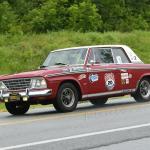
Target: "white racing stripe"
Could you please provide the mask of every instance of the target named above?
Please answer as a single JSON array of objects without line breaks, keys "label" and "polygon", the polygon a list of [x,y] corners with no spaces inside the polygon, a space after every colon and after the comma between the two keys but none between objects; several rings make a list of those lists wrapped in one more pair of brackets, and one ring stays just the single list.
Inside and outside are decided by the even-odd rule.
[{"label": "white racing stripe", "polygon": [[5,147],[0,148],[0,150],[9,150],[28,147],[39,145],[51,143],[56,142],[60,142],[62,141],[75,139],[87,137],[97,135],[99,135],[111,133],[122,131],[128,130],[141,128],[144,127],[149,127],[150,125],[150,123],[146,123],[148,124],[144,124],[132,126],[119,128],[113,129],[102,131],[89,133],[76,135],[72,136],[65,137],[53,139],[42,141],[35,142],[29,143],[18,145],[13,146]]}]

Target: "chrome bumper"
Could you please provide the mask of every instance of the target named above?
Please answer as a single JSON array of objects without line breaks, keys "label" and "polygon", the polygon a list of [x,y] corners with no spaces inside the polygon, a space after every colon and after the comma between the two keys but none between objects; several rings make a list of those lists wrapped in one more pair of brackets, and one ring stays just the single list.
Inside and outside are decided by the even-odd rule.
[{"label": "chrome bumper", "polygon": [[[28,98],[32,97],[45,96],[50,96],[52,93],[52,89],[37,90],[31,91],[33,90],[27,89],[25,90],[27,91],[21,92],[14,92],[18,94],[22,97],[23,99],[24,97],[27,102]],[[10,94],[14,93],[12,92],[14,91],[10,92],[3,92],[1,89],[0,94],[0,101],[6,101],[4,100],[8,101],[10,97]]]}]

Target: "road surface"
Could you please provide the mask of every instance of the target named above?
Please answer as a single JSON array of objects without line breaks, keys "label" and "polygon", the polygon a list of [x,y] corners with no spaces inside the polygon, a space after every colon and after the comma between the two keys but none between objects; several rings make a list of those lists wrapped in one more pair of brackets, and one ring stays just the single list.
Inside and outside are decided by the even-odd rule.
[{"label": "road surface", "polygon": [[133,99],[129,97],[125,97],[123,98],[119,98],[108,101],[104,107],[95,107],[89,103],[79,104],[77,110],[73,112],[69,113],[56,113],[53,107],[47,106],[43,108],[35,109],[31,109],[26,115],[20,116],[13,116],[6,112],[4,113],[0,113],[0,150],[10,150],[14,149],[21,150],[60,150],[121,150],[131,149],[142,150],[147,150],[150,145],[150,103],[135,103]]}]

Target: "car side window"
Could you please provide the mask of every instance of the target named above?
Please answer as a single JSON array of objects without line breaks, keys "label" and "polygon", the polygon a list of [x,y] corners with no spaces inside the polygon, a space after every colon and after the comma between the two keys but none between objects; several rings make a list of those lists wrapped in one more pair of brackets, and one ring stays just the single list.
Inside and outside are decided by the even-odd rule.
[{"label": "car side window", "polygon": [[115,47],[117,48],[112,48],[112,50],[114,58],[114,62],[117,64],[130,63],[131,63],[129,59],[122,48],[119,48]]},{"label": "car side window", "polygon": [[114,62],[112,54],[111,48],[94,48],[92,49],[93,51],[95,60],[94,60],[96,64],[114,63]]}]

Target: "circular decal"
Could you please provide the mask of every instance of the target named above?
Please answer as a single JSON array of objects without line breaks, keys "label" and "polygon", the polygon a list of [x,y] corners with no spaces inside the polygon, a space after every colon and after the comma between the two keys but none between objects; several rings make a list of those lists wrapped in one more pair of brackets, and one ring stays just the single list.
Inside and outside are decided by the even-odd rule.
[{"label": "circular decal", "polygon": [[108,90],[113,90],[115,86],[115,78],[113,73],[109,73],[105,74],[105,85]]}]

